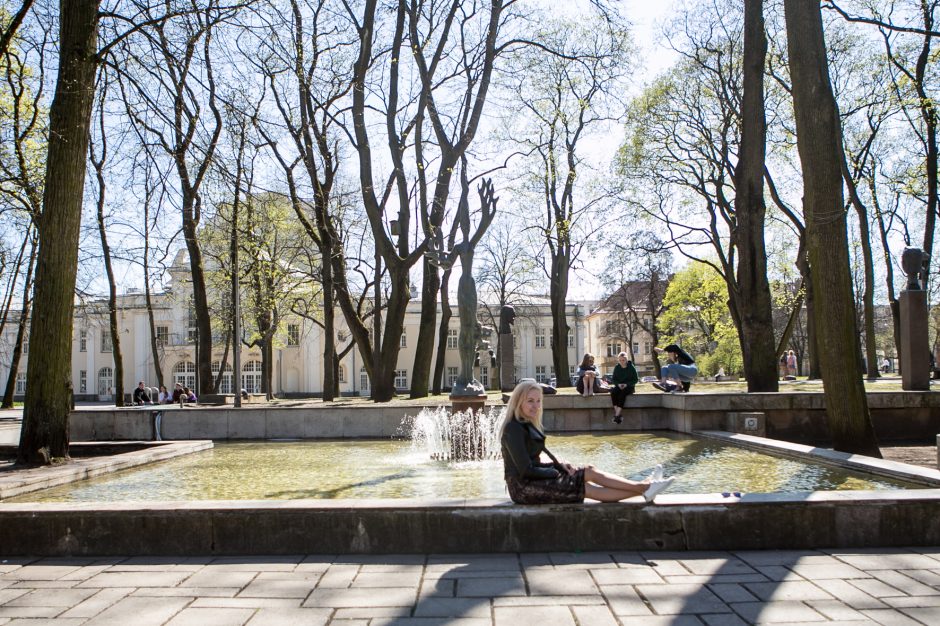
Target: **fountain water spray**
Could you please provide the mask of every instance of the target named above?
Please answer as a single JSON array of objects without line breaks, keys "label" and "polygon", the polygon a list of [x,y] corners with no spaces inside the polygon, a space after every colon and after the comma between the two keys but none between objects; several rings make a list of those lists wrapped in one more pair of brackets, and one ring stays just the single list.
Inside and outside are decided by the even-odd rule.
[{"label": "fountain water spray", "polygon": [[499,425],[503,417],[505,409],[501,407],[492,407],[487,410],[451,412],[446,406],[433,409],[424,408],[415,416],[406,416],[401,427],[401,432],[411,438],[413,446],[425,449],[433,460],[461,461],[491,459],[500,458],[500,443],[497,439]]}]

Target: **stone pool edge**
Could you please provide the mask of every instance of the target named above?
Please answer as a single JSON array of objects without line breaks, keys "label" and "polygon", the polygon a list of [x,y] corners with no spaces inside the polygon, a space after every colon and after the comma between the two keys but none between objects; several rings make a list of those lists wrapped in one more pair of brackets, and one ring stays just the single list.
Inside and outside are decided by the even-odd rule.
[{"label": "stone pool edge", "polygon": [[47,503],[0,504],[0,555],[60,556],[326,554],[374,554],[644,550],[681,550],[805,549],[822,547],[909,546],[940,545],[940,489],[917,490],[808,492],[788,494],[745,494],[739,498],[710,494],[664,494],[652,506],[638,499],[612,504],[518,506],[504,499],[442,500],[344,500],[236,501],[88,503],[75,504]]},{"label": "stone pool edge", "polygon": [[724,431],[698,430],[691,432],[693,436],[719,441],[747,449],[805,461],[809,460],[861,473],[904,480],[925,485],[940,487],[940,470],[923,467],[895,461],[836,451],[829,448],[822,448],[779,440]]},{"label": "stone pool edge", "polygon": [[[135,442],[109,443],[102,442],[89,444],[74,443],[70,446],[73,452],[79,451],[84,444],[96,447],[111,447],[118,451],[108,455],[86,457],[74,456],[68,464],[56,466],[46,466],[0,472],[0,503],[5,499],[24,494],[70,483],[189,454],[212,448],[215,444],[210,440],[191,440],[187,441]],[[138,447],[139,449],[120,452],[120,448],[125,445]]]}]

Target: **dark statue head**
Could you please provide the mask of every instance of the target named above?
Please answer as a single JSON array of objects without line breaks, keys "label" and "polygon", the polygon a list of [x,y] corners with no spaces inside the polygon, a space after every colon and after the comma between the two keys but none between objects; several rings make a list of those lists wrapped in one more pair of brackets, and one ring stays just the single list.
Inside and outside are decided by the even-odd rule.
[{"label": "dark statue head", "polygon": [[501,309],[499,331],[500,334],[509,334],[512,332],[511,325],[514,323],[515,315],[514,307],[510,305],[504,305]]},{"label": "dark statue head", "polygon": [[920,248],[905,248],[902,254],[901,261],[902,268],[907,275],[908,278],[906,290],[920,290],[923,288],[919,281],[921,275],[929,258]]}]

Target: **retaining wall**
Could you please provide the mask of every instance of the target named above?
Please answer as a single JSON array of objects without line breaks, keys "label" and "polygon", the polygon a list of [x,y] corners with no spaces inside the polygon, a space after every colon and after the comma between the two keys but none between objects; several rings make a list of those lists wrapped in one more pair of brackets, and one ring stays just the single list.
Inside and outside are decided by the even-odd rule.
[{"label": "retaining wall", "polygon": [[[822,443],[829,437],[823,393],[650,394],[630,395],[621,425],[611,423],[612,411],[609,396],[582,397],[574,395],[546,396],[544,400],[544,421],[547,431],[554,432],[673,430],[680,432],[727,429],[728,413],[747,412],[764,413],[766,437],[804,443]],[[166,439],[205,439],[354,438],[403,436],[401,425],[404,417],[416,415],[424,406],[332,405],[290,406],[208,407],[162,408],[161,436]],[[933,440],[940,431],[940,394],[929,392],[882,392],[868,394],[869,405],[877,434],[881,440]],[[148,440],[154,437],[152,413],[156,407],[118,409],[81,409],[70,414],[71,441],[118,440]]]},{"label": "retaining wall", "polygon": [[655,506],[637,502],[606,504],[519,506],[504,500],[445,501],[407,501],[167,502],[147,504],[7,504],[0,506],[0,549],[4,555],[201,555],[526,552],[621,550],[708,550],[846,548],[940,545],[940,489],[881,492],[822,492],[799,494],[753,494],[734,501],[707,495],[662,495]]}]

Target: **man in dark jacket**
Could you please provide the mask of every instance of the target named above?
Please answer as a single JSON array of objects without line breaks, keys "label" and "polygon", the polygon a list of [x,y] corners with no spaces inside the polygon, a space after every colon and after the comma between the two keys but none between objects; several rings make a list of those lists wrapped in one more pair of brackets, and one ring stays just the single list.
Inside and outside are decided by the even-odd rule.
[{"label": "man in dark jacket", "polygon": [[145,386],[144,381],[140,381],[133,394],[133,404],[138,406],[152,403],[149,391]]}]

